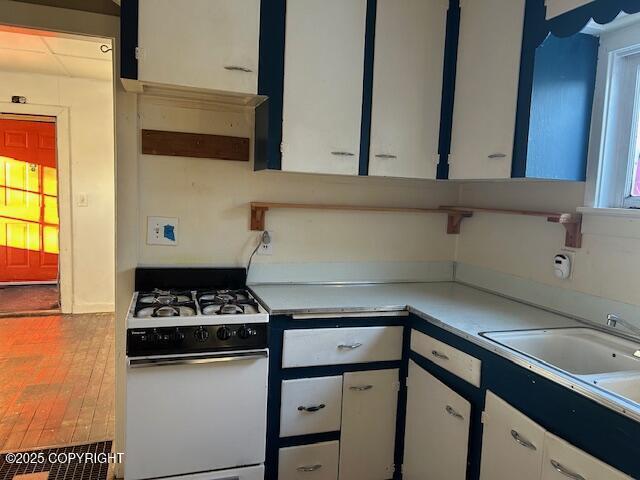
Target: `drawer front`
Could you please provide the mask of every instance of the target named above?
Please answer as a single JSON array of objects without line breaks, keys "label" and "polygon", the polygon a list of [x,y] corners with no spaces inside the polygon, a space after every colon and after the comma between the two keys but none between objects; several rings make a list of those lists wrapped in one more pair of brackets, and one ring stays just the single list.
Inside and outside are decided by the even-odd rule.
[{"label": "drawer front", "polygon": [[475,386],[480,388],[481,376],[481,361],[444,343],[415,330],[411,332],[411,350],[421,355],[457,376]]},{"label": "drawer front", "polygon": [[339,431],[340,427],[342,404],[342,376],[327,377],[287,380],[282,382],[280,429],[280,436],[284,437],[324,432]]},{"label": "drawer front", "polygon": [[338,476],[339,446],[339,441],[333,441],[307,445],[283,448],[279,449],[279,467],[278,480],[337,480]]},{"label": "drawer front", "polygon": [[395,326],[393,327],[368,327],[290,330],[284,331],[283,359],[282,364],[283,368],[310,366],[331,365],[400,360],[402,355],[402,333],[403,327]]}]

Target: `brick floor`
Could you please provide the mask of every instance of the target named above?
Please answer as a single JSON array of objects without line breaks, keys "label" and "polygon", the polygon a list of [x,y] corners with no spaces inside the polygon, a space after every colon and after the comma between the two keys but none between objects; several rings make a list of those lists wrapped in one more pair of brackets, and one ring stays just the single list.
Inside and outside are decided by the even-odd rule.
[{"label": "brick floor", "polygon": [[91,442],[114,439],[114,331],[113,314],[92,314],[88,315],[60,315],[36,317],[0,318],[0,451],[11,451],[36,447],[58,446],[81,442]]},{"label": "brick floor", "polygon": [[[59,309],[59,290],[57,285],[29,285],[27,286],[4,286],[0,287],[0,314],[11,314],[25,312],[31,312],[55,310]],[[46,312],[49,313],[59,313],[57,312]]]}]

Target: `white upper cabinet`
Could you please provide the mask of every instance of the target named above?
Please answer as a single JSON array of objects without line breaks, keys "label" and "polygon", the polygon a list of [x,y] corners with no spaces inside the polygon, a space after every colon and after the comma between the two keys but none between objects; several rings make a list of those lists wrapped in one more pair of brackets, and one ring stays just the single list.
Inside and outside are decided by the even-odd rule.
[{"label": "white upper cabinet", "polygon": [[567,12],[575,9],[592,2],[594,0],[546,0],[545,3],[547,10],[546,14],[546,18],[549,19],[553,18]]},{"label": "white upper cabinet", "polygon": [[547,432],[545,436],[544,454],[541,480],[565,480],[569,479],[578,480],[632,480],[632,478],[616,470],[604,463],[571,445],[565,441]]},{"label": "white upper cabinet", "polygon": [[545,433],[544,429],[489,391],[486,396],[486,402],[483,420],[483,438],[482,445],[481,480],[511,480],[515,478],[519,480],[540,480]]},{"label": "white upper cabinet", "polygon": [[144,83],[155,83],[255,95],[257,91],[260,20],[260,0],[190,0],[186,2],[171,0],[139,0],[138,51],[138,80]]},{"label": "white upper cabinet", "polygon": [[362,109],[366,15],[367,0],[292,0],[287,2],[283,109],[282,170],[289,171],[351,175],[358,175]]},{"label": "white upper cabinet", "polygon": [[469,402],[410,360],[407,384],[407,404],[403,474],[403,480],[465,480],[466,476],[471,406]]},{"label": "white upper cabinet", "polygon": [[344,480],[364,479],[369,480],[385,480],[393,477],[394,469],[394,454],[397,404],[399,387],[399,369],[345,373],[342,412],[342,427],[340,441],[340,456],[339,479]]},{"label": "white upper cabinet", "polygon": [[438,152],[447,12],[449,0],[378,0],[377,5],[370,150],[369,175],[399,177],[435,179],[438,160]]},{"label": "white upper cabinet", "polygon": [[510,178],[513,152],[517,100],[524,20],[525,0],[462,0],[453,120],[452,141],[449,163],[449,179],[489,179]]}]

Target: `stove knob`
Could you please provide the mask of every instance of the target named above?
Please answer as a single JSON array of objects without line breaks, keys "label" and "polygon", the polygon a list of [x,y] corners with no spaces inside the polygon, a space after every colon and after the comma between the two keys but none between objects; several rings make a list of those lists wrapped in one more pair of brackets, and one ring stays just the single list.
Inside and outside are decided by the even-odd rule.
[{"label": "stove knob", "polygon": [[231,330],[227,327],[223,326],[217,330],[217,338],[222,341],[225,341],[230,339],[232,335],[232,334]]},{"label": "stove knob", "polygon": [[185,338],[185,335],[177,328],[176,327],[173,338],[174,339],[174,343],[179,344],[183,342]]},{"label": "stove knob", "polygon": [[242,339],[247,339],[251,337],[252,336],[256,335],[256,330],[255,330],[250,327],[246,326],[242,326],[238,331],[238,337]]},{"label": "stove knob", "polygon": [[204,342],[209,338],[209,334],[208,330],[204,327],[199,327],[194,333],[195,339],[199,342]]},{"label": "stove knob", "polygon": [[156,331],[155,331],[149,335],[149,342],[155,344],[160,343],[162,339],[162,335]]}]

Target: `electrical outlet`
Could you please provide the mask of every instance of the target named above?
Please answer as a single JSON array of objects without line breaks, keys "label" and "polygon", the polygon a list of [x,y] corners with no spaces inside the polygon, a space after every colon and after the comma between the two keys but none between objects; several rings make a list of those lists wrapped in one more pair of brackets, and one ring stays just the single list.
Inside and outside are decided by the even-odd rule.
[{"label": "electrical outlet", "polygon": [[148,217],[147,236],[147,244],[152,245],[174,246],[178,244],[178,233],[179,219],[175,217]]},{"label": "electrical outlet", "polygon": [[257,253],[260,255],[273,255],[273,233],[269,231],[265,231],[262,236],[260,245]]}]

